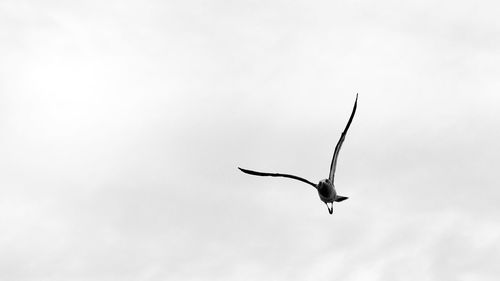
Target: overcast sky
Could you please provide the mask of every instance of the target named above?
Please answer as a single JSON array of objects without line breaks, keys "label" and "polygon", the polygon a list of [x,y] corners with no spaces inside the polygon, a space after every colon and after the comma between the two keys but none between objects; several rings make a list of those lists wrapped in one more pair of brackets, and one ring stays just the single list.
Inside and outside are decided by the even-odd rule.
[{"label": "overcast sky", "polygon": [[[500,24],[497,1],[363,1],[261,1],[44,1],[0,0],[0,280],[77,280],[182,280],[497,280],[500,275],[500,195],[498,178],[500,153]],[[335,183],[338,193],[350,199],[335,205],[331,216],[312,187],[290,179],[253,177],[237,171],[238,166],[262,171],[292,173],[316,182],[327,177],[333,149],[350,114],[356,93],[359,93],[358,110],[340,154]]]}]

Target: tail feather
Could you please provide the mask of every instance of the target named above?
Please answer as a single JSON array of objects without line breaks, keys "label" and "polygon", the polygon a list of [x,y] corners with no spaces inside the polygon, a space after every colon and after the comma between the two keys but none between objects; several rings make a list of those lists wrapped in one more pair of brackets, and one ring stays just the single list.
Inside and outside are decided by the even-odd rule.
[{"label": "tail feather", "polygon": [[336,202],[340,202],[345,200],[349,198],[348,197],[342,196],[337,195],[335,199]]}]

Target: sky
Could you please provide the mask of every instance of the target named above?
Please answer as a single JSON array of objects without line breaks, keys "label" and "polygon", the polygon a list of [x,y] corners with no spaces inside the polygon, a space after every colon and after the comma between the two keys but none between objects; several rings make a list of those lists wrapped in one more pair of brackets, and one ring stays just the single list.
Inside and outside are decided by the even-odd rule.
[{"label": "sky", "polygon": [[[0,0],[0,279],[16,281],[73,280],[181,280],[497,280],[500,275],[500,245],[498,160],[500,156],[500,24],[497,1],[265,1],[56,1]],[[272,172],[293,173],[314,182],[327,178],[334,147],[350,115],[355,95],[359,93],[358,108],[339,156],[335,182],[338,193],[350,199],[335,204],[332,216],[310,186],[289,179],[255,177],[241,173],[236,167]]]}]

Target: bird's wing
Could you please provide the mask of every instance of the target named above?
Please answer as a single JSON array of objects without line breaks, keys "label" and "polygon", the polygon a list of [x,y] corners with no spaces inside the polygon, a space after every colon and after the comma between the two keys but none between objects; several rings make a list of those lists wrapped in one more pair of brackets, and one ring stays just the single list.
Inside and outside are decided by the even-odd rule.
[{"label": "bird's wing", "polygon": [[356,111],[358,95],[357,93],[353,109],[351,115],[345,128],[341,135],[341,136],[335,148],[331,164],[329,178],[332,183],[333,183],[336,167],[339,154],[342,145],[345,139],[346,134],[349,128]]},{"label": "bird's wing", "polygon": [[249,170],[238,167],[239,170],[243,172],[251,175],[262,176],[282,177],[285,177],[295,179],[311,185],[316,188],[316,185],[313,183],[303,178],[296,176],[288,174],[274,173],[266,173]]}]

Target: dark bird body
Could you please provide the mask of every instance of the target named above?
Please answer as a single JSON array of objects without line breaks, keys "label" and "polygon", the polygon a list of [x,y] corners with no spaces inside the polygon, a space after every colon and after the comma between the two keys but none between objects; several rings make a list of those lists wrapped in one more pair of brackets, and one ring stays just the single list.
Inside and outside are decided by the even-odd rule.
[{"label": "dark bird body", "polygon": [[356,95],[356,98],[351,115],[345,128],[335,148],[330,168],[329,178],[321,180],[317,185],[303,178],[294,175],[278,173],[270,173],[260,172],[239,168],[243,172],[251,175],[262,176],[285,177],[290,178],[301,181],[310,185],[317,189],[318,194],[321,200],[326,204],[330,214],[334,213],[333,212],[333,202],[340,202],[349,198],[337,194],[334,184],[334,178],[337,162],[338,156],[342,145],[345,139],[346,134],[349,128],[355,114],[357,106],[357,101],[358,95]]}]

